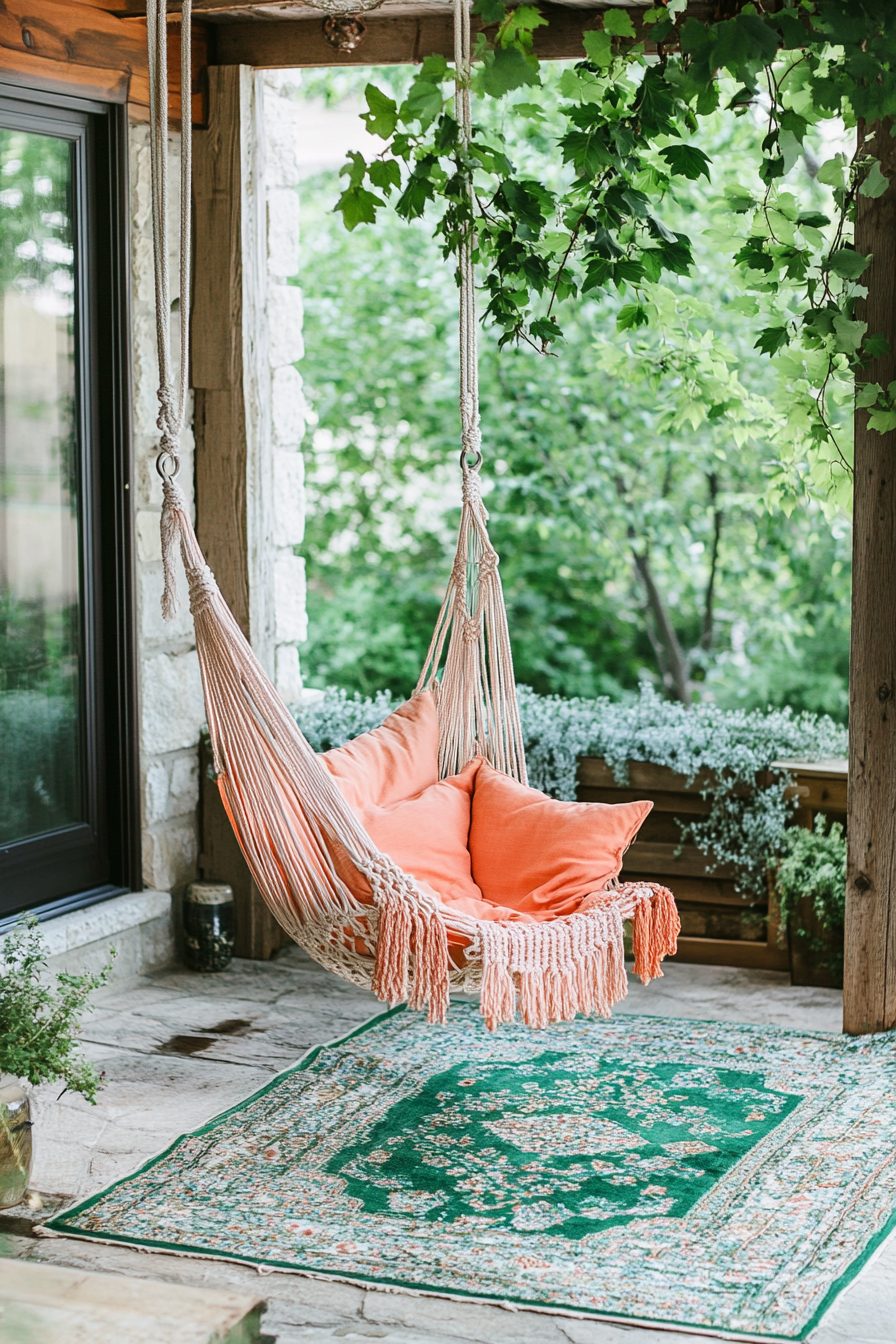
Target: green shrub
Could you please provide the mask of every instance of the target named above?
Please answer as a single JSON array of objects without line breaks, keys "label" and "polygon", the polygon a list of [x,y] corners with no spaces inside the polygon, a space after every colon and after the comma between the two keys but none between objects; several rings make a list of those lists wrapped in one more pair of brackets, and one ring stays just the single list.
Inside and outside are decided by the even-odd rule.
[{"label": "green shrub", "polygon": [[83,1094],[91,1103],[95,1103],[99,1077],[94,1065],[79,1054],[76,1036],[90,995],[108,980],[111,962],[98,974],[57,974],[55,989],[45,983],[46,947],[36,919],[32,917],[23,920],[0,942],[0,1072],[26,1079],[33,1084],[57,1080],[64,1081],[66,1088]]},{"label": "green shrub", "polygon": [[[812,831],[794,827],[786,831],[781,844],[781,857],[774,879],[780,907],[781,926],[805,942],[813,953],[828,953],[832,972],[836,977],[842,974],[842,943],[845,920],[847,844],[843,826],[835,822],[828,828],[825,816],[817,813]],[[819,937],[816,931],[805,927],[801,920],[801,904],[804,897],[809,897],[818,927],[828,937]]]}]

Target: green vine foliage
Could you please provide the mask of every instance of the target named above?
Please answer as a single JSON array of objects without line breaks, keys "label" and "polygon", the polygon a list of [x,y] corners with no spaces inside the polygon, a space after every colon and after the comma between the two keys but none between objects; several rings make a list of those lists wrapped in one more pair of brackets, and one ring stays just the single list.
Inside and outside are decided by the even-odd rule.
[{"label": "green vine foliage", "polygon": [[27,1079],[32,1085],[62,1079],[67,1089],[79,1092],[94,1104],[100,1080],[94,1065],[80,1054],[76,1038],[90,995],[107,981],[111,962],[97,974],[57,974],[55,989],[46,983],[46,948],[37,920],[33,917],[23,919],[0,943],[0,1072]]},{"label": "green vine foliage", "polygon": [[[660,279],[688,275],[693,263],[692,240],[684,230],[669,228],[667,206],[679,183],[710,180],[712,160],[693,140],[701,119],[723,110],[753,126],[760,149],[756,179],[729,187],[732,226],[726,238],[758,321],[757,350],[788,361],[794,378],[809,380],[815,405],[806,436],[824,453],[841,453],[827,407],[831,384],[861,373],[891,348],[884,333],[870,331],[855,307],[864,295],[872,259],[854,250],[853,227],[859,197],[881,196],[889,186],[873,136],[867,131],[852,153],[839,151],[817,164],[809,144],[813,131],[840,118],[847,131],[896,114],[896,7],[888,0],[787,0],[774,14],[748,2],[733,17],[712,23],[681,17],[685,0],[667,0],[646,11],[637,28],[628,12],[611,8],[583,38],[583,59],[560,75],[561,117],[551,132],[553,161],[562,160],[565,174],[533,173],[531,162],[512,162],[493,125],[476,125],[467,149],[453,112],[454,71],[442,56],[426,57],[401,102],[373,84],[367,87],[366,129],[385,146],[369,159],[354,151],[343,169],[347,182],[337,205],[349,230],[374,219],[389,199],[407,221],[435,210],[435,232],[448,258],[469,230],[487,299],[485,320],[499,327],[501,343],[524,341],[547,354],[562,340],[563,303],[608,289],[626,293],[617,327],[629,331],[652,323],[651,289]],[[506,7],[503,0],[476,0],[474,11],[484,26],[476,40],[471,90],[481,99],[508,100],[514,116],[538,123],[545,118],[538,92],[544,73],[533,49],[535,31],[547,21],[535,6]],[[816,179],[831,188],[832,210],[805,209],[786,182],[795,162],[812,156]],[[896,389],[865,380],[858,395],[875,431],[896,429]]]}]

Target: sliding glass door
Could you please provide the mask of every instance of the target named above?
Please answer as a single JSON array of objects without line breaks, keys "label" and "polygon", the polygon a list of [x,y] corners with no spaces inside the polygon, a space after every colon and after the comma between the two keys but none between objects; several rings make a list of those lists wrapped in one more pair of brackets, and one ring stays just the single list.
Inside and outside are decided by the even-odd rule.
[{"label": "sliding glass door", "polygon": [[[120,600],[127,585],[126,502],[113,497],[128,485],[122,390],[109,387],[109,360],[122,380],[125,368],[111,323],[122,310],[110,244],[115,203],[103,197],[115,180],[108,151],[109,109],[33,104],[0,96],[0,915],[65,899],[101,895],[128,885],[128,841],[120,833],[124,819],[120,789],[132,763],[121,760],[121,744],[109,739],[110,708],[116,724],[128,718],[118,666],[128,653],[127,614]],[[120,408],[117,416],[99,402],[106,395]]]}]

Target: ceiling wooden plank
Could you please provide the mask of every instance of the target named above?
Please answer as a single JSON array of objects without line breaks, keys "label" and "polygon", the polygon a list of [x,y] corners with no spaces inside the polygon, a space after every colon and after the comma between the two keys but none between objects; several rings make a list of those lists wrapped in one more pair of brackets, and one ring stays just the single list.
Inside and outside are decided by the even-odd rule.
[{"label": "ceiling wooden plank", "polygon": [[[4,0],[0,5],[0,77],[21,84],[34,83],[37,87],[80,92],[109,101],[128,101],[140,107],[148,107],[149,97],[145,19],[123,20],[96,5],[74,0]],[[204,71],[209,57],[205,25],[197,24],[193,33],[193,120],[202,124],[204,113]],[[169,33],[170,94],[169,115],[180,118],[179,25],[174,25]]]},{"label": "ceiling wooden plank", "polygon": [[98,68],[70,62],[50,61],[44,58],[33,56],[25,50],[19,51],[2,48],[0,52],[0,80],[7,84],[54,93],[64,93],[108,103],[126,103],[128,98],[130,76],[126,71],[112,68]]}]

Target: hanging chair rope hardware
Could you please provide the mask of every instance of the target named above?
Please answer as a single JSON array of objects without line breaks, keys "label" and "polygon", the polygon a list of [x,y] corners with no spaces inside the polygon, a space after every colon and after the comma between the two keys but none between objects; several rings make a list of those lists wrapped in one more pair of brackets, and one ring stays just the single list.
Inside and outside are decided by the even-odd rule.
[{"label": "hanging chair rope hardware", "polygon": [[[181,435],[188,405],[191,213],[190,0],[183,0],[181,38],[180,359],[176,370],[171,358],[170,314],[166,0],[147,0],[151,113],[152,200],[159,377],[159,445],[156,467],[162,479],[163,615],[170,620],[177,611],[176,563],[178,551],[185,569],[217,782],[221,798],[257,887],[287,933],[323,966],[388,1002],[428,1008],[430,1022],[445,1020],[451,988],[480,991],[481,1010],[491,1028],[520,1015],[531,1027],[572,1018],[577,1011],[606,1013],[626,993],[622,920],[634,922],[635,971],[646,980],[660,974],[660,959],[675,949],[678,919],[670,892],[653,884],[627,883],[599,892],[583,912],[534,924],[483,921],[445,905],[378,850],[267,677],[224,600],[200,549],[178,480]],[[489,539],[479,474],[482,458],[479,420],[473,226],[470,222],[460,249],[460,392],[462,505],[457,548],[449,582],[417,691],[434,690],[439,716],[439,770],[442,777],[458,773],[477,755],[524,784],[526,769],[498,556]],[[455,0],[456,108],[464,147],[470,140],[470,0]],[[462,966],[449,959],[449,935],[463,950]]]},{"label": "hanging chair rope hardware", "polygon": [[323,23],[323,33],[329,44],[339,51],[352,52],[362,44],[368,29],[356,12],[330,13]]}]

